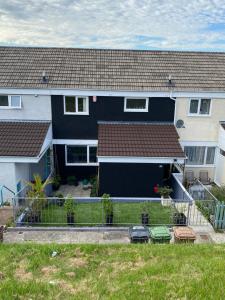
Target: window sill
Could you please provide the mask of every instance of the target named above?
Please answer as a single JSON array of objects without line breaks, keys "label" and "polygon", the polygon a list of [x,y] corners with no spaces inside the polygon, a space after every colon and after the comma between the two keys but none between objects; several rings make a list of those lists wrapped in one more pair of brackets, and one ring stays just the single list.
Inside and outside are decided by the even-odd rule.
[{"label": "window sill", "polygon": [[64,112],[64,115],[89,115],[88,111],[87,113],[78,113],[68,112]]},{"label": "window sill", "polygon": [[23,108],[21,107],[6,107],[0,106],[0,110],[20,110]]},{"label": "window sill", "polygon": [[125,109],[124,112],[148,112],[148,110],[144,109],[146,110],[141,110],[137,109],[133,110]]},{"label": "window sill", "polygon": [[204,114],[206,115],[202,114],[188,114],[188,117],[203,117],[204,118],[211,117],[211,114]]},{"label": "window sill", "polygon": [[192,167],[195,168],[214,168],[215,166],[215,164],[205,165],[190,165],[186,164],[185,167],[192,168]]},{"label": "window sill", "polygon": [[99,163],[66,163],[66,166],[99,166]]}]

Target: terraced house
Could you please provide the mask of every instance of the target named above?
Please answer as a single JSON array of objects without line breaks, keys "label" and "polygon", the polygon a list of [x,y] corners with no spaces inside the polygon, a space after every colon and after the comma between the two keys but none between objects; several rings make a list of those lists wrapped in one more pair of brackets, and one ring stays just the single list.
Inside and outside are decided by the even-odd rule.
[{"label": "terraced house", "polygon": [[100,196],[105,192],[115,196],[131,196],[154,197],[154,185],[164,185],[169,182],[172,170],[176,167],[184,171],[193,170],[196,178],[201,170],[207,170],[212,181],[219,185],[225,184],[225,53],[150,51],[78,49],[62,48],[34,48],[0,47],[0,183],[15,192],[22,188],[27,180],[32,180],[33,174],[38,172],[45,180],[53,169],[64,181],[70,174],[79,179],[88,178],[93,175],[98,176],[98,192]]}]

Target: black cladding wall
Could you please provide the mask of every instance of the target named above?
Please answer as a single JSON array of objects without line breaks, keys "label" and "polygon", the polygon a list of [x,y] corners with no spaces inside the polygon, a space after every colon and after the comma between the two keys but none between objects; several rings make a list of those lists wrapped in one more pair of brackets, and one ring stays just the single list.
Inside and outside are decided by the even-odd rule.
[{"label": "black cladding wall", "polygon": [[153,189],[156,184],[163,185],[165,184],[165,176],[168,176],[169,165],[150,164],[134,163],[100,163],[99,172],[99,197],[106,192],[112,196],[129,197],[158,197],[160,196],[155,194]]},{"label": "black cladding wall", "polygon": [[97,102],[93,102],[91,97],[89,97],[89,115],[64,115],[63,96],[51,96],[52,106],[52,113],[53,135],[54,139],[97,139],[98,134],[97,123],[99,121],[144,121],[173,122],[174,118],[174,108],[175,106],[174,101],[169,98],[149,98],[149,111],[137,113],[138,112],[124,112],[124,97],[115,97],[97,96]]},{"label": "black cladding wall", "polygon": [[63,145],[55,145],[54,148],[54,154],[55,166],[57,173],[58,174],[59,174],[62,179],[63,183],[65,183],[68,176],[75,176],[77,180],[81,180],[87,178],[91,176],[96,176],[97,174],[97,169],[99,169],[95,166],[66,166],[65,163],[65,146]]}]

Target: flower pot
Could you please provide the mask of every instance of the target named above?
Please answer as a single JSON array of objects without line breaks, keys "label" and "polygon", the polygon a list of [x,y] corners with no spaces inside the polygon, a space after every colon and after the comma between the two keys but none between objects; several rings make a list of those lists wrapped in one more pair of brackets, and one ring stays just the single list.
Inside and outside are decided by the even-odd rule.
[{"label": "flower pot", "polygon": [[172,199],[169,197],[166,198],[162,196],[161,199],[161,205],[164,206],[171,206],[172,202]]},{"label": "flower pot", "polygon": [[67,224],[69,225],[73,225],[75,222],[74,213],[67,213]]},{"label": "flower pot", "polygon": [[106,225],[109,226],[113,224],[113,214],[107,214],[106,217]]},{"label": "flower pot", "polygon": [[142,221],[142,225],[148,225],[149,223],[149,214],[147,213],[142,213],[141,216]]}]

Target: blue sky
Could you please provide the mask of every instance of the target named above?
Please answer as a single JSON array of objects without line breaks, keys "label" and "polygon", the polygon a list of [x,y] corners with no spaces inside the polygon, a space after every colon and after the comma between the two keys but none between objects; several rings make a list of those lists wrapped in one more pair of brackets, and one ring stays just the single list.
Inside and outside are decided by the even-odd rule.
[{"label": "blue sky", "polygon": [[45,46],[68,47],[109,48],[136,49],[192,50],[215,51],[225,51],[225,0],[122,0],[27,0],[0,0],[0,45]]}]

